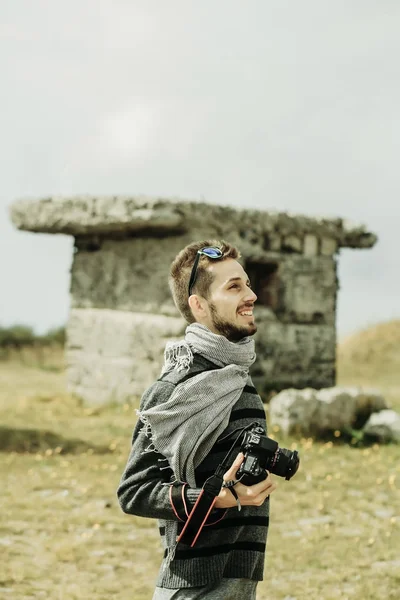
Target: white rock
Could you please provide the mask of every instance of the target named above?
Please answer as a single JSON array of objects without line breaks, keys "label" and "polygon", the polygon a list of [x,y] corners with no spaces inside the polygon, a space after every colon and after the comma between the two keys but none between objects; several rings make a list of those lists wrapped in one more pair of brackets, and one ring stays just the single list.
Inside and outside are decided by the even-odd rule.
[{"label": "white rock", "polygon": [[327,431],[342,430],[353,425],[361,416],[364,423],[376,411],[387,412],[383,410],[387,406],[384,397],[376,390],[351,387],[342,387],[336,386],[319,390],[308,388],[300,390],[291,388],[283,391],[272,398],[269,408],[270,425],[278,427],[285,434],[297,433],[308,434],[322,433]]},{"label": "white rock", "polygon": [[311,388],[307,388],[303,390],[297,390],[292,388],[283,391],[272,398],[269,407],[269,419],[272,426],[278,426],[283,433],[303,432],[306,424],[307,430],[314,421],[314,416],[317,411],[318,405],[316,397],[316,391]]},{"label": "white rock", "polygon": [[356,404],[356,400],[355,395],[345,388],[335,387],[319,390],[316,395],[318,406],[318,411],[315,417],[315,421],[314,425],[321,431],[328,430],[339,430],[351,424],[355,414]]},{"label": "white rock", "polygon": [[364,433],[368,435],[373,436],[384,442],[394,441],[395,442],[400,442],[400,414],[393,410],[386,409],[376,413],[373,413],[368,420],[363,429]]}]

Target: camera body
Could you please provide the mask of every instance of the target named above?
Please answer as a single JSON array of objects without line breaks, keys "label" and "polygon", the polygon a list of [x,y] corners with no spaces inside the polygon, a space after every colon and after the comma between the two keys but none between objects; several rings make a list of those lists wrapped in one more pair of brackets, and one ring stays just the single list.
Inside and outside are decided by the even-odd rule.
[{"label": "camera body", "polygon": [[298,469],[299,465],[299,459],[298,452],[279,447],[278,443],[265,435],[265,431],[259,424],[255,423],[251,429],[244,432],[243,437],[240,443],[240,450],[244,455],[244,459],[237,472],[236,479],[245,485],[249,486],[264,480],[267,476],[266,470],[287,480],[294,476]]}]

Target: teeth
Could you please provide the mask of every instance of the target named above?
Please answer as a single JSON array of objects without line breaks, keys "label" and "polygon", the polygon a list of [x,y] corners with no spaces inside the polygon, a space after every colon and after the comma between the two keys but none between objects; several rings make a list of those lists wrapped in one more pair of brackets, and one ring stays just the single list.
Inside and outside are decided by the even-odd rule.
[{"label": "teeth", "polygon": [[245,316],[251,316],[254,314],[251,312],[241,312],[243,313],[238,313]]}]

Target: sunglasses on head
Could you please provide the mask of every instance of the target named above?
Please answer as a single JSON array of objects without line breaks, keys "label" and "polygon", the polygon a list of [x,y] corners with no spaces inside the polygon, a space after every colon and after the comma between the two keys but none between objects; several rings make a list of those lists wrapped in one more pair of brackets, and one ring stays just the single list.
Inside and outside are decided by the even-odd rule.
[{"label": "sunglasses on head", "polygon": [[212,259],[220,259],[223,255],[222,251],[216,247],[205,247],[197,251],[196,257],[193,265],[189,282],[188,293],[190,298],[192,290],[195,283],[196,279],[199,260],[202,255],[206,256]]}]

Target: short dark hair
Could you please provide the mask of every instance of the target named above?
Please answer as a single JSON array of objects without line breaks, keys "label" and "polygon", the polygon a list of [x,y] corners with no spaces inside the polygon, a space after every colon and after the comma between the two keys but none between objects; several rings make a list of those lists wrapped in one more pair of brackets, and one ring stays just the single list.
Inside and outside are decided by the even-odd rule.
[{"label": "short dark hair", "polygon": [[[225,260],[228,258],[237,259],[241,257],[240,251],[234,246],[223,240],[205,240],[192,243],[181,250],[172,262],[170,270],[169,283],[174,302],[179,311],[188,323],[195,322],[193,314],[188,303],[188,290],[190,275],[198,250],[207,247],[216,247],[221,250],[222,256],[218,261]],[[195,293],[207,299],[209,298],[209,290],[215,276],[207,270],[207,267],[216,261],[202,255],[199,261],[196,279],[193,289]]]}]

